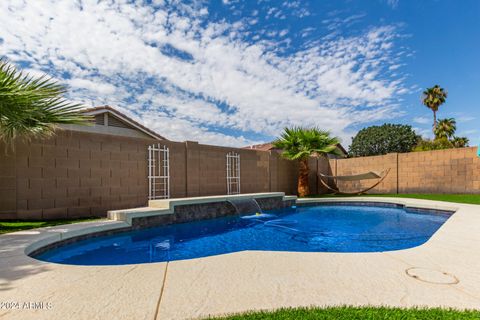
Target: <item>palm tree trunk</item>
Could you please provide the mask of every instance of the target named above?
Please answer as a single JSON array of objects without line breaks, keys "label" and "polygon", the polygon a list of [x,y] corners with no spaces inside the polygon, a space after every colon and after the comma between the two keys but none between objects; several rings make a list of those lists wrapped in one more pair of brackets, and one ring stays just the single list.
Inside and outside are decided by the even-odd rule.
[{"label": "palm tree trunk", "polygon": [[433,129],[434,137],[435,139],[435,134],[437,123],[436,115],[436,111],[434,110],[433,109],[434,120],[433,125]]},{"label": "palm tree trunk", "polygon": [[298,190],[298,195],[299,197],[303,197],[309,195],[309,183],[308,179],[309,171],[308,162],[308,158],[306,159],[301,159],[299,165],[299,169]]}]

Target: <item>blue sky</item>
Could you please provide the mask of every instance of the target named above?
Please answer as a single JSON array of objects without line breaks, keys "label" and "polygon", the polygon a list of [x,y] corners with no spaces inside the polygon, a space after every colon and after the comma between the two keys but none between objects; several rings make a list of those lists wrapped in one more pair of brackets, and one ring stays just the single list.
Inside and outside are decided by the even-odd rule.
[{"label": "blue sky", "polygon": [[0,54],[32,74],[46,73],[69,86],[69,98],[89,106],[110,104],[172,140],[196,140],[202,143],[241,146],[273,140],[284,127],[293,125],[316,126],[330,130],[348,145],[352,136],[362,127],[386,122],[411,124],[419,134],[430,135],[432,113],[419,102],[422,89],[437,84],[447,88],[449,95],[446,104],[440,108],[439,118],[454,117],[457,121],[457,134],[469,137],[472,145],[480,143],[478,125],[480,110],[476,97],[480,89],[480,0],[408,1],[397,0],[343,1],[339,0],[323,1],[274,0],[242,1],[235,0],[193,1],[15,1],[5,0],[0,3]]}]

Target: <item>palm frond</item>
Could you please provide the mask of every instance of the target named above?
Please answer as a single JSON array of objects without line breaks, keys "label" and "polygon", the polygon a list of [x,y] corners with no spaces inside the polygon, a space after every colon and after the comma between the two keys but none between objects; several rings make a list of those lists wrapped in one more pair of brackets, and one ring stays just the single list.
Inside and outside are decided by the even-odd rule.
[{"label": "palm frond", "polygon": [[59,124],[88,124],[91,118],[81,113],[82,105],[69,102],[63,96],[66,92],[66,88],[46,75],[36,78],[17,70],[14,66],[10,64],[4,59],[0,59],[0,138],[10,144],[17,137],[23,137],[29,139],[35,137],[44,137],[53,134]]},{"label": "palm frond", "polygon": [[456,129],[456,123],[455,119],[451,118],[448,118],[444,119],[439,119],[436,126],[434,130],[435,137],[438,138],[445,138],[449,139],[453,137],[455,133]]},{"label": "palm frond", "polygon": [[446,99],[448,95],[445,89],[440,87],[439,85],[434,85],[433,87],[429,88],[427,88],[422,94],[422,103],[429,108],[434,111],[437,111],[440,105],[444,103],[445,103]]},{"label": "palm frond", "polygon": [[330,136],[330,132],[316,128],[290,127],[292,128],[285,128],[279,139],[273,142],[275,148],[282,149],[282,156],[287,159],[294,160],[298,160],[307,159],[308,157],[323,154],[339,154],[340,152],[337,146],[339,142],[338,138]]}]

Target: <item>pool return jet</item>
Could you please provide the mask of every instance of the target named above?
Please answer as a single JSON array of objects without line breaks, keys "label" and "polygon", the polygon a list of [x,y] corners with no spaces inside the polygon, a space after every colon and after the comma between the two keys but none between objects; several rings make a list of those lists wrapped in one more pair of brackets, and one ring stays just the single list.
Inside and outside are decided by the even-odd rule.
[{"label": "pool return jet", "polygon": [[[325,175],[319,172],[320,181],[322,184],[324,186],[335,194],[352,195],[359,195],[365,193],[370,190],[374,188],[382,182],[386,177],[390,171],[391,168],[389,168],[379,173],[372,171],[366,173],[354,175],[335,176]],[[373,179],[380,179],[372,185],[367,188],[358,191],[352,192],[348,192],[340,191],[337,187],[336,189],[328,185],[328,179],[333,179],[336,187],[338,185],[338,181],[357,181]]]}]

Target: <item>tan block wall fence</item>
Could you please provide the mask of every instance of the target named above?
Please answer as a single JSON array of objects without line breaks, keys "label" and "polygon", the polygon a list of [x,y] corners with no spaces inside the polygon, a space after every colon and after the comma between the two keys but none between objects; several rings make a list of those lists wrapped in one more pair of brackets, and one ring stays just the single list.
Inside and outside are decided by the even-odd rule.
[{"label": "tan block wall fence", "polygon": [[[159,141],[72,131],[60,131],[56,136],[46,140],[17,143],[14,150],[6,151],[5,145],[0,145],[0,219],[50,219],[98,216],[105,216],[107,210],[143,206],[147,204],[148,189],[147,146]],[[183,143],[167,141],[160,141],[170,148],[170,169],[171,197],[217,195],[226,194],[226,153],[233,150],[239,153],[241,158],[241,193],[277,191],[293,194],[296,190],[297,168],[295,163],[280,158],[277,153],[204,145],[189,141]]]},{"label": "tan block wall fence", "polygon": [[[147,166],[147,146],[160,141],[62,130],[56,136],[46,140],[16,143],[14,152],[0,144],[0,219],[52,219],[97,216],[105,216],[107,210],[146,206],[148,193]],[[331,175],[347,175],[391,168],[389,175],[372,193],[480,193],[480,160],[476,154],[476,148],[465,148],[448,150],[345,159],[310,159],[310,188],[312,193],[326,193],[319,182],[317,172],[326,172]],[[287,195],[296,193],[298,163],[282,159],[278,153],[198,144],[190,141],[182,142],[161,141],[170,148],[171,198],[226,194],[226,153],[233,150],[239,153],[241,158],[241,193],[284,191]],[[371,184],[373,180],[343,183],[338,186],[343,190],[354,191]]]},{"label": "tan block wall fence", "polygon": [[[334,175],[349,175],[367,172],[372,170],[381,171],[391,167],[390,173],[383,182],[368,193],[467,193],[471,194],[480,193],[480,159],[477,155],[477,147],[453,149],[423,152],[401,153],[395,153],[379,156],[330,160],[330,166]],[[339,182],[338,187],[342,190],[349,192],[356,191],[373,184],[376,180],[366,180],[359,182]]]}]

